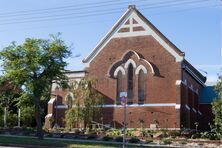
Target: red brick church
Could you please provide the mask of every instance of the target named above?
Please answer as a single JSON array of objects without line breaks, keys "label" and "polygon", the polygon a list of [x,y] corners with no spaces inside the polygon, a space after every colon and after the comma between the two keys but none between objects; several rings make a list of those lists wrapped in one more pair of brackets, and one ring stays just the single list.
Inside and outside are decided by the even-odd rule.
[{"label": "red brick church", "polygon": [[[115,127],[122,127],[123,117],[123,107],[120,103],[120,92],[127,92],[127,128],[133,128],[140,127],[139,123],[142,119],[146,128],[155,127],[172,129],[189,128],[195,128],[194,122],[199,122],[200,126],[204,126],[201,121],[211,121],[208,117],[210,102],[201,104],[200,93],[206,88],[205,84],[206,78],[185,59],[185,54],[181,51],[168,39],[148,20],[131,4],[127,10],[112,28],[83,61],[86,66],[85,71],[71,71],[66,73],[71,81],[75,80],[79,81],[83,77],[92,77],[98,80],[96,89],[105,96],[105,103],[103,106],[103,123]],[[73,96],[69,91],[60,89],[53,85],[52,90],[52,97],[48,103],[48,113],[45,123],[46,127],[52,127],[55,123],[60,126],[64,126],[64,113],[67,109],[68,105],[66,100],[67,96]],[[49,122],[51,118],[55,122]]]}]

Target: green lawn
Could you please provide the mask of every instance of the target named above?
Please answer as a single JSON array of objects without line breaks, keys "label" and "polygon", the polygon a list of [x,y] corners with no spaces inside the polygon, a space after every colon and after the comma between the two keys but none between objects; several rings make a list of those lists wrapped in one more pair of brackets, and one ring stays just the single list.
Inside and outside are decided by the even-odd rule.
[{"label": "green lawn", "polygon": [[[27,146],[25,147],[32,146],[38,146],[55,147],[61,147],[78,148],[112,148],[121,147],[121,145],[119,144],[112,144],[94,143],[85,141],[83,142],[75,141],[71,141],[59,139],[49,139],[39,140],[38,138],[30,137],[20,137],[6,136],[0,135],[0,147],[1,145],[5,146],[9,145],[13,146]],[[137,147],[135,146],[126,146],[129,147]]]},{"label": "green lawn", "polygon": [[22,145],[26,146],[30,145],[39,146],[59,147],[68,147],[72,148],[76,147],[81,148],[85,147],[95,148],[103,148],[101,147],[110,148],[119,147],[119,145],[113,145],[113,146],[109,144],[105,144],[87,143],[82,143],[73,141],[59,140],[54,140],[48,139],[40,140],[36,138],[30,137],[18,137],[0,136],[0,145]]}]

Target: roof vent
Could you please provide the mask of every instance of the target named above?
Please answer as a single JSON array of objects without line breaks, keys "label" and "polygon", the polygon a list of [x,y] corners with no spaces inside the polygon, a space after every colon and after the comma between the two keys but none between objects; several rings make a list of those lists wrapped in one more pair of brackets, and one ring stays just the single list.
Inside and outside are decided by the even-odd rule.
[{"label": "roof vent", "polygon": [[128,5],[128,9],[135,9],[137,7],[134,5]]}]

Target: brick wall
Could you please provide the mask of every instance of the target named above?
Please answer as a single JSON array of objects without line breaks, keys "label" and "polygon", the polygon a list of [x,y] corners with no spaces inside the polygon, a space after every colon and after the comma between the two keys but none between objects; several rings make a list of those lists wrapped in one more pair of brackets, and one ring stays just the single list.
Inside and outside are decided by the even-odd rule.
[{"label": "brick wall", "polygon": [[[90,66],[87,70],[89,77],[94,77],[98,79],[96,89],[102,93],[107,97],[105,103],[108,104],[115,104],[116,100],[116,79],[108,76],[110,66],[118,60],[122,60],[121,59],[124,53],[128,50],[132,50],[138,53],[145,59],[150,62],[153,66],[156,74],[153,76],[150,71],[148,73],[146,77],[145,104],[149,104],[174,103],[180,102],[180,94],[177,93],[176,84],[175,86],[176,80],[181,80],[181,71],[179,62],[175,62],[175,58],[167,51],[151,36],[137,36],[139,37],[115,38],[110,40],[110,41],[96,57],[91,61]],[[144,118],[146,127],[155,119],[159,119],[160,127],[165,127],[164,122],[161,121],[166,121],[169,127],[180,126],[180,118],[177,117],[180,116],[180,111],[176,111],[174,107],[136,107],[128,109],[128,112],[130,112],[129,118]],[[122,108],[105,108],[104,111],[104,122],[108,123],[115,122],[120,125],[122,121]],[[138,103],[137,91],[138,85],[138,78],[136,75],[134,78],[134,91],[133,104]],[[130,58],[134,60],[137,65],[142,64],[149,70],[149,69],[149,67],[137,60],[137,56],[133,55]],[[128,127],[137,127],[139,123],[135,123],[137,119],[132,123],[128,123]],[[156,110],[155,115],[151,115],[152,110]],[[125,82],[124,87],[125,92],[127,84]]]},{"label": "brick wall", "polygon": [[[195,128],[194,123],[201,120],[198,112],[195,113],[192,109],[193,107],[197,112],[199,108],[198,95],[196,91],[198,89],[200,90],[202,86],[188,73],[181,68],[181,63],[175,61],[175,58],[167,51],[151,36],[137,36],[139,37],[116,38],[111,39],[109,42],[97,56],[90,62],[90,66],[86,69],[87,73],[87,77],[92,77],[98,80],[96,87],[97,90],[105,96],[105,105],[112,105],[116,104],[117,89],[116,78],[110,76],[110,68],[116,61],[121,60],[123,64],[129,59],[133,59],[137,65],[144,65],[148,71],[148,73],[145,78],[146,81],[145,86],[145,99],[144,104],[160,104],[154,107],[148,106],[140,106],[136,105],[133,107],[127,107],[127,128],[134,128],[139,127],[142,125],[138,122],[142,120],[144,121],[143,127],[149,128],[152,123],[156,122],[160,128],[181,128],[179,127]],[[121,128],[123,119],[123,108],[119,107],[105,107],[103,110],[103,123],[112,125],[114,127]],[[123,55],[129,50],[132,50],[139,54],[139,56],[145,59],[151,63],[155,72],[154,76],[151,72],[150,66],[138,59],[137,55],[132,54],[122,59]],[[135,68],[134,70],[134,95],[132,99],[132,104],[138,104],[138,75],[135,75]],[[66,104],[65,100],[68,90],[56,90],[52,93],[59,95],[58,105]],[[64,114],[66,109],[58,109],[58,122],[60,126],[64,126]],[[177,109],[173,106],[161,106],[161,104],[166,104],[172,103],[181,104],[181,108]],[[123,79],[124,83],[123,85],[124,91],[127,91],[127,72]],[[181,80],[186,83],[176,85],[176,80]],[[190,109],[189,111],[185,106],[186,104]],[[55,119],[55,114],[52,115]]]},{"label": "brick wall", "polygon": [[[200,111],[199,106],[199,91],[202,87],[189,73],[184,70],[183,69],[182,74],[183,78],[182,79],[184,83],[182,84],[181,91],[181,112],[182,116],[181,117],[181,121],[183,125],[183,127],[190,128],[195,128],[195,122],[200,122],[199,117],[200,119],[202,115],[201,115],[197,112]],[[186,105],[190,108],[189,110],[186,106]]]}]

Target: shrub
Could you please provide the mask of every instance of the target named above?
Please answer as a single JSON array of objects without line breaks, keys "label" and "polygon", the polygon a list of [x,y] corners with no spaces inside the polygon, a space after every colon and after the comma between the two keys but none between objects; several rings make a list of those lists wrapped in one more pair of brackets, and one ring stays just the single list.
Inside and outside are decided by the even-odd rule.
[{"label": "shrub", "polygon": [[171,139],[164,139],[166,138],[162,139],[161,144],[168,145],[166,144],[171,144],[171,142],[172,144]]},{"label": "shrub", "polygon": [[182,130],[181,136],[188,138],[190,138],[194,133],[195,135],[195,132],[197,131],[188,129],[183,131]]},{"label": "shrub", "polygon": [[136,137],[132,137],[129,139],[129,143],[139,143],[140,141],[141,140]]},{"label": "shrub", "polygon": [[180,131],[172,130],[173,131],[169,131],[168,134],[170,136],[174,138],[180,136]]},{"label": "shrub", "polygon": [[65,111],[65,120],[64,118],[66,130],[72,130],[74,124],[79,120],[80,116],[78,113],[76,108],[71,108]]},{"label": "shrub", "polygon": [[147,130],[145,134],[146,137],[148,137],[152,138],[153,136],[153,131],[149,130]]},{"label": "shrub", "polygon": [[122,142],[123,141],[123,137],[119,136],[115,138],[115,141],[118,142]]},{"label": "shrub", "polygon": [[126,135],[130,137],[133,137],[134,136],[133,131],[129,130],[128,129]]},{"label": "shrub", "polygon": [[7,126],[12,127],[17,125],[17,122],[14,121],[17,121],[18,117],[17,119],[17,114],[11,113],[10,110],[7,116]]},{"label": "shrub", "polygon": [[211,131],[216,133],[217,137],[218,138],[222,138],[222,73],[220,73],[219,77],[217,78],[219,78],[216,85],[215,84],[214,89],[218,95],[216,99],[212,102],[212,112],[214,116],[213,123],[213,125],[211,125]]},{"label": "shrub", "polygon": [[140,135],[144,137],[148,134],[147,133],[145,129],[144,131],[143,127],[140,132]]},{"label": "shrub", "polygon": [[159,132],[156,132],[162,135],[160,136],[164,138],[165,136],[165,138],[168,137],[167,132],[167,130],[166,129],[163,129],[159,130]]},{"label": "shrub", "polygon": [[90,134],[90,128],[88,126],[85,130],[84,134]]},{"label": "shrub", "polygon": [[113,140],[113,138],[109,136],[105,136],[101,139],[104,141],[109,141]]},{"label": "shrub", "polygon": [[201,132],[200,135],[201,133],[201,138],[208,139],[208,133],[210,132]]},{"label": "shrub", "polygon": [[201,138],[204,138],[212,140],[219,140],[220,139],[216,133],[214,132],[204,132],[202,133],[201,134]]},{"label": "shrub", "polygon": [[154,139],[148,138],[146,139],[146,143],[150,143],[154,141],[152,140]]},{"label": "shrub", "polygon": [[201,137],[202,136],[198,133],[194,133],[193,135],[192,133],[191,139],[196,139]]},{"label": "shrub", "polygon": [[75,132],[73,133],[79,134],[82,132],[77,128],[76,128],[72,130]]},{"label": "shrub", "polygon": [[140,132],[141,134],[140,135],[144,137],[153,137],[153,131],[149,130],[142,129]]},{"label": "shrub", "polygon": [[184,141],[179,141],[179,144],[184,145],[187,143]]},{"label": "shrub", "polygon": [[22,122],[24,126],[34,126],[35,124],[35,111],[34,107],[30,106],[27,106],[21,109],[21,122]]},{"label": "shrub", "polygon": [[121,130],[113,129],[109,131],[108,131],[106,135],[111,136],[115,136],[113,137],[120,136],[121,136],[122,132]]}]

